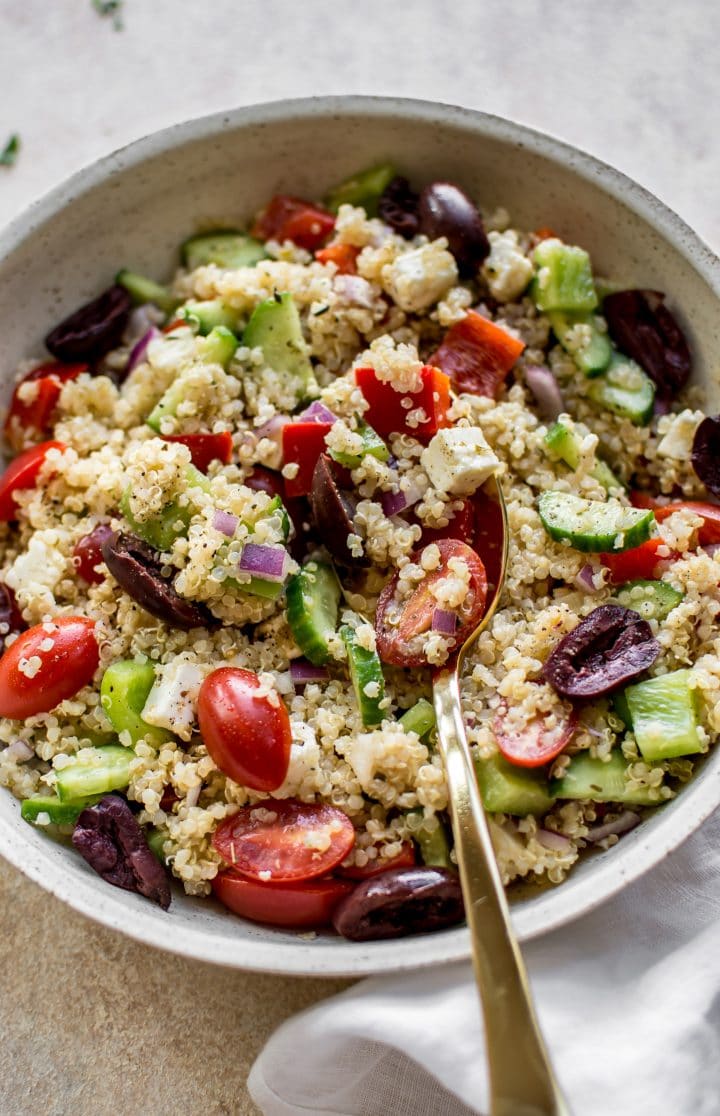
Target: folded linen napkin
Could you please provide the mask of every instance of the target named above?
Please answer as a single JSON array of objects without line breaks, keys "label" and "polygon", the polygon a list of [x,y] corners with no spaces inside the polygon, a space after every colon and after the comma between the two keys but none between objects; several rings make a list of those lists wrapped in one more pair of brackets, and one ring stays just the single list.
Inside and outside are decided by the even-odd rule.
[{"label": "folded linen napkin", "polygon": [[[540,1020],[563,1089],[575,1116],[716,1116],[720,1111],[720,811],[672,856],[597,910],[524,947]],[[406,975],[373,977],[285,1022],[273,1035],[253,1066],[247,1086],[264,1116],[466,1116],[487,1112],[487,1090],[481,1018],[470,965],[462,962]]]}]

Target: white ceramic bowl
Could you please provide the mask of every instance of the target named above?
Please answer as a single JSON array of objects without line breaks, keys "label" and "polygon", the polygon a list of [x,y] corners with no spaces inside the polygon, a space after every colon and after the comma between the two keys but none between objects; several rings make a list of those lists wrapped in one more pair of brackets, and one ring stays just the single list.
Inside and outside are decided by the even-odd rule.
[{"label": "white ceramic bowl", "polygon": [[[172,273],[179,242],[201,222],[245,219],[276,191],[319,197],[327,187],[375,160],[390,159],[417,184],[439,177],[457,181],[489,210],[503,204],[520,227],[547,225],[590,250],[596,270],[623,282],[667,291],[687,327],[696,359],[696,377],[707,385],[709,405],[719,405],[720,384],[710,376],[720,345],[720,262],[678,217],[646,191],[606,165],[558,141],[500,119],[460,108],[413,101],[351,97],[331,97],[243,108],[174,126],[138,141],[73,176],[11,224],[0,237],[0,319],[2,323],[4,400],[18,359],[42,351],[42,336],[64,315],[105,287],[121,265],[161,278]],[[8,791],[0,791],[0,853],[39,884],[86,915],[149,944],[195,958],[241,968],[291,974],[356,975],[415,967],[467,957],[470,945],[464,928],[398,941],[355,944],[324,934],[311,941],[241,921],[214,904],[176,894],[169,914],[138,896],[108,886],[74,853],[20,820],[19,804]],[[651,867],[689,835],[720,802],[720,750],[716,750],[701,767],[691,785],[608,852],[584,860],[561,887],[519,898],[514,905],[514,924],[521,940],[530,938],[588,911]]]}]

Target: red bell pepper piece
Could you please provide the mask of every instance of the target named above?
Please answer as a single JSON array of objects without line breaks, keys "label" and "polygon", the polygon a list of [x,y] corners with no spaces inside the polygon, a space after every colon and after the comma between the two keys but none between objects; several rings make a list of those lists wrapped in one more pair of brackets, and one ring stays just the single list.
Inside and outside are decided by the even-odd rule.
[{"label": "red bell pepper piece", "polygon": [[295,477],[285,477],[284,482],[285,492],[288,497],[306,496],[311,490],[314,470],[319,457],[326,449],[325,437],[332,427],[331,423],[304,421],[287,424],[282,430],[283,464],[298,463],[299,469]]},{"label": "red bell pepper piece", "polygon": [[698,542],[700,546],[710,545],[720,542],[720,506],[706,502],[692,501],[683,501],[655,507],[655,517],[657,521],[661,522],[677,511],[689,510],[700,516],[704,521],[698,532]]},{"label": "red bell pepper piece", "polygon": [[430,363],[441,369],[449,376],[455,391],[487,396],[495,398],[507,375],[525,348],[525,344],[506,330],[473,311],[469,311],[465,317],[450,327],[438,349],[430,359]]},{"label": "red bell pepper piece", "polygon": [[661,537],[654,537],[636,547],[617,553],[604,553],[600,554],[601,563],[610,571],[610,579],[613,584],[623,584],[628,581],[639,579],[655,579],[660,576],[664,563],[677,555],[663,556],[658,555],[658,549],[666,545]]},{"label": "red bell pepper piece", "polygon": [[0,478],[0,521],[7,522],[15,519],[17,514],[15,495],[17,491],[35,487],[38,475],[48,453],[52,449],[66,450],[67,444],[59,441],[46,441],[28,449],[13,460]]},{"label": "red bell pepper piece", "polygon": [[342,243],[334,243],[315,252],[315,259],[323,264],[334,263],[339,274],[357,274],[356,260],[361,250],[357,247]]},{"label": "red bell pepper piece", "polygon": [[326,210],[300,198],[284,195],[275,195],[266,208],[256,221],[251,231],[251,235],[262,240],[292,241],[300,247],[313,252],[321,246],[335,227],[335,217]]},{"label": "red bell pepper piece", "polygon": [[[397,391],[392,383],[378,379],[374,369],[367,366],[355,369],[356,382],[369,406],[363,417],[384,439],[393,433],[407,434],[420,439],[433,436],[439,428],[449,425],[447,414],[450,404],[450,379],[436,367],[424,366],[421,371],[421,388],[415,393]],[[420,407],[427,417],[425,421],[412,426],[408,421],[408,417]],[[412,406],[403,406],[409,400]]]},{"label": "red bell pepper piece", "polygon": [[[4,435],[11,447],[18,451],[28,442],[40,437],[49,430],[52,416],[58,401],[64,383],[75,379],[89,367],[86,363],[63,363],[54,361],[45,363],[29,372],[15,387],[4,425]],[[21,398],[21,386],[31,382],[35,383],[33,398],[26,401]]]},{"label": "red bell pepper piece", "polygon": [[209,466],[212,461],[218,460],[225,464],[229,464],[232,456],[232,436],[230,432],[220,433],[201,433],[184,435],[164,436],[163,440],[170,442],[184,444],[190,451],[193,465],[202,472],[207,472]]}]

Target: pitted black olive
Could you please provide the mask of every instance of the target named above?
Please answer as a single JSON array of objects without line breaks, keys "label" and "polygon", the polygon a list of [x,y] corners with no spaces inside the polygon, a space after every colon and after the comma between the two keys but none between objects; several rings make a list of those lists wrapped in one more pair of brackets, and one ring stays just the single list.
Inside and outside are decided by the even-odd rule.
[{"label": "pitted black olive", "polygon": [[79,815],[72,837],[73,845],[96,872],[107,882],[123,889],[137,892],[158,903],[166,911],[172,898],[166,872],[147,844],[144,834],[127,802],[119,796],[110,794],[93,806],[85,808]]},{"label": "pitted black olive", "polygon": [[440,930],[461,922],[464,917],[463,897],[458,877],[450,870],[431,867],[413,867],[390,870],[363,881],[339,904],[334,913],[333,924],[338,933],[351,940],[360,941],[391,938]]},{"label": "pitted black olive", "polygon": [[18,633],[27,629],[27,625],[23,618],[18,606],[13,590],[4,583],[0,581],[0,651],[8,635]]},{"label": "pitted black olive", "polygon": [[56,326],[46,337],[45,344],[50,353],[60,361],[97,361],[119,344],[127,324],[132,305],[130,295],[122,286],[114,285],[94,300],[82,306]]},{"label": "pitted black olive", "polygon": [[408,239],[412,239],[417,233],[419,228],[418,205],[418,196],[410,187],[407,179],[397,175],[390,182],[381,196],[378,203],[378,216],[398,234]]},{"label": "pitted black olive", "polygon": [[692,447],[691,462],[696,475],[713,495],[720,496],[720,415],[703,418],[695,433]]},{"label": "pitted black olive", "polygon": [[319,458],[314,470],[310,500],[314,523],[319,539],[337,561],[349,566],[365,566],[369,564],[367,559],[362,555],[358,557],[351,552],[347,542],[348,535],[355,533],[354,520],[356,505],[352,494],[341,489],[339,481],[339,472],[330,456],[323,454]]},{"label": "pitted black olive", "polygon": [[595,609],[557,644],[544,666],[544,676],[559,694],[572,698],[593,698],[616,689],[647,669],[654,663],[660,653],[660,645],[653,636],[650,625],[633,610],[616,605],[604,604]]},{"label": "pitted black olive", "polygon": [[684,333],[673,315],[664,303],[664,294],[651,290],[630,289],[609,294],[603,302],[603,311],[607,321],[609,334],[620,350],[635,360],[647,373],[657,386],[659,398],[666,400],[675,397],[688,381],[691,371],[691,355]]},{"label": "pitted black olive", "polygon": [[449,250],[455,259],[461,276],[470,277],[476,275],[482,263],[491,251],[479,211],[470,198],[457,186],[448,182],[434,182],[424,188],[419,197],[419,231],[432,240],[443,237],[447,238]]}]

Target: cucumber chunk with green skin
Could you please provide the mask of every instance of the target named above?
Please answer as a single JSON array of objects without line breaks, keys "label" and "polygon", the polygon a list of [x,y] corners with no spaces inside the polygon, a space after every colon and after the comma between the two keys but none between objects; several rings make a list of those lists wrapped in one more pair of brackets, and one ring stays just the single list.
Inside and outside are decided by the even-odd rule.
[{"label": "cucumber chunk with green skin", "polygon": [[221,268],[232,269],[243,267],[252,267],[267,256],[263,243],[237,230],[218,230],[188,238],[181,246],[181,259],[184,266],[191,271],[201,266],[214,264]]},{"label": "cucumber chunk with green skin", "polygon": [[82,811],[88,806],[92,805],[98,801],[99,796],[93,796],[73,802],[69,801],[64,802],[55,796],[43,796],[24,800],[21,805],[21,818],[30,823],[37,824],[38,816],[46,814],[52,824],[74,824]]},{"label": "cucumber chunk with green skin", "polygon": [[679,670],[627,687],[624,692],[632,723],[632,727],[636,742],[643,759],[651,762],[700,753],[706,750],[698,732],[698,718],[696,692],[690,685],[691,670]]},{"label": "cucumber chunk with green skin", "polygon": [[517,768],[497,755],[483,760],[477,759],[475,763],[478,781],[485,809],[490,813],[504,813],[516,816],[525,816],[529,814],[541,816],[547,813],[553,806],[554,798],[549,790],[547,781],[542,775]]},{"label": "cucumber chunk with green skin", "polygon": [[[350,675],[364,726],[371,727],[379,725],[386,714],[381,706],[385,696],[385,685],[381,662],[376,651],[368,650],[357,643],[355,629],[345,624],[339,631],[347,650]],[[370,688],[370,693],[365,692]]]},{"label": "cucumber chunk with green skin", "polygon": [[194,327],[201,335],[207,335],[216,328],[223,327],[234,332],[238,325],[239,319],[239,313],[218,299],[203,301],[188,301],[178,312],[178,317]]},{"label": "cucumber chunk with green skin", "polygon": [[[599,328],[595,314],[575,314],[559,311],[550,311],[548,315],[554,334],[562,348],[571,355],[577,367],[588,376],[596,376],[608,367],[611,359],[612,349],[608,334]],[[576,340],[581,328],[587,339],[579,346]]]},{"label": "cucumber chunk with green skin", "polygon": [[146,277],[128,270],[124,269],[117,273],[115,280],[117,284],[125,288],[130,295],[134,305],[152,303],[168,315],[177,305],[179,300],[172,295],[168,288]]},{"label": "cucumber chunk with green skin", "polygon": [[364,208],[368,217],[376,217],[379,199],[396,174],[395,168],[389,162],[373,166],[347,179],[332,189],[326,196],[325,205],[333,213],[337,213],[342,203]]},{"label": "cucumber chunk with green skin", "polygon": [[421,739],[434,729],[436,724],[436,719],[433,705],[425,699],[421,699],[400,717],[399,722],[406,732],[415,732]]},{"label": "cucumber chunk with green skin", "polygon": [[606,371],[591,382],[588,388],[588,397],[593,403],[638,425],[647,425],[652,416],[655,396],[655,387],[651,380],[636,362],[615,352]]},{"label": "cucumber chunk with green skin", "polygon": [[139,663],[132,660],[123,660],[111,664],[104,673],[100,687],[101,704],[116,733],[129,732],[133,746],[143,739],[153,747],[159,747],[165,742],[172,739],[172,734],[167,730],[151,725],[142,719],[141,714],[155,680],[155,668],[151,662]]},{"label": "cucumber chunk with green skin", "polygon": [[361,419],[358,423],[356,432],[362,438],[362,448],[359,454],[344,453],[329,449],[329,454],[335,461],[344,466],[351,469],[359,467],[365,455],[369,455],[383,462],[389,460],[390,453],[387,445],[371,426]]},{"label": "cucumber chunk with green skin", "polygon": [[309,561],[288,581],[286,594],[287,598],[287,620],[296,643],[308,660],[316,666],[324,665],[330,659],[329,639],[337,630],[339,605],[341,589],[333,567],[325,562]]},{"label": "cucumber chunk with green skin", "polygon": [[61,802],[74,801],[94,795],[103,795],[112,791],[126,788],[129,783],[129,768],[136,755],[131,748],[125,748],[119,745],[108,745],[91,749],[92,755],[88,758],[79,759],[75,757],[64,767],[58,770],[56,776],[56,788]]},{"label": "cucumber chunk with green skin", "polygon": [[612,696],[611,701],[613,711],[622,721],[627,729],[632,729],[632,722],[629,708],[624,691],[620,690],[615,692]]},{"label": "cucumber chunk with green skin", "polygon": [[591,757],[588,751],[573,756],[561,778],[550,782],[550,791],[556,798],[600,802],[615,802],[630,805],[656,805],[661,801],[655,788],[652,792],[647,788],[630,788],[628,781],[628,765],[619,748],[611,752],[609,761]]},{"label": "cucumber chunk with green skin", "polygon": [[594,310],[598,302],[593,280],[589,254],[581,248],[565,244],[555,237],[540,241],[534,251],[536,274],[531,289],[537,308],[544,311],[588,312]]},{"label": "cucumber chunk with green skin", "polygon": [[655,620],[659,622],[665,619],[674,608],[684,599],[684,594],[662,580],[652,580],[638,579],[624,584],[616,591],[615,596],[620,604],[637,612],[645,620]]},{"label": "cucumber chunk with green skin", "polygon": [[[182,506],[173,500],[153,519],[142,521],[135,519],[130,507],[131,488],[127,487],[120,500],[120,510],[136,534],[156,550],[163,552],[170,550],[176,539],[187,534],[194,509],[188,505]],[[194,466],[190,463],[186,468],[188,488],[199,487],[206,493],[210,491],[209,480]]]},{"label": "cucumber chunk with green skin", "polygon": [[279,293],[258,305],[253,312],[243,335],[243,344],[251,349],[258,347],[262,349],[266,364],[286,383],[298,403],[318,395],[319,390],[308,352],[308,347],[304,339],[298,310],[291,295],[287,293]]},{"label": "cucumber chunk with green skin", "polygon": [[432,831],[420,830],[413,835],[418,845],[423,864],[429,867],[440,867],[457,871],[457,865],[453,864],[450,854],[450,843],[446,827],[438,820],[438,826]]},{"label": "cucumber chunk with green skin", "polygon": [[541,521],[550,537],[557,541],[566,541],[579,551],[593,553],[608,552],[617,553],[637,546],[649,539],[655,520],[652,509],[642,509],[584,499],[568,493],[549,491],[541,495],[538,502],[538,509]]},{"label": "cucumber chunk with green skin", "polygon": [[167,831],[154,827],[150,827],[144,831],[145,840],[150,850],[162,864],[166,864],[166,860],[164,850],[164,844],[168,837]]},{"label": "cucumber chunk with green skin", "polygon": [[229,327],[221,325],[212,329],[207,336],[203,338],[199,345],[199,357],[205,363],[216,363],[227,369],[239,345],[238,339]]},{"label": "cucumber chunk with green skin", "polygon": [[[569,425],[561,419],[549,428],[544,440],[545,444],[565,462],[571,469],[576,470],[579,466],[581,455],[579,434]],[[618,490],[625,491],[622,483],[605,463],[599,459],[591,474],[607,491]]]}]

